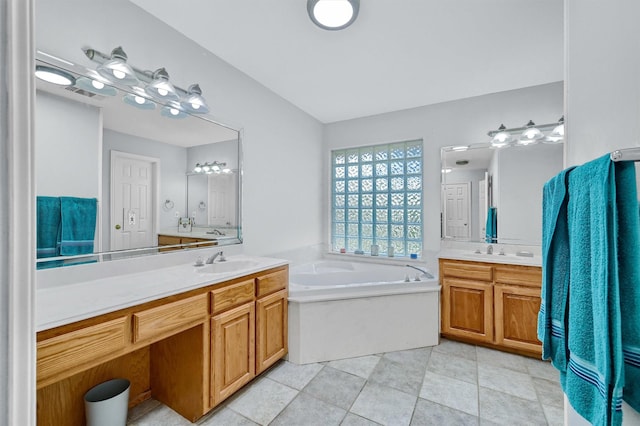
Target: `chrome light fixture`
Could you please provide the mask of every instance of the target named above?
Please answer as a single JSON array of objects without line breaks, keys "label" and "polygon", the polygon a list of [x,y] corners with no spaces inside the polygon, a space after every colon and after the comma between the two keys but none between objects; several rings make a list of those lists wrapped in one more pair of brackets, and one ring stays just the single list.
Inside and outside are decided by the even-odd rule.
[{"label": "chrome light fixture", "polygon": [[151,97],[166,105],[161,110],[161,115],[171,118],[187,118],[186,112],[201,114],[209,113],[209,108],[205,100],[202,96],[202,90],[198,84],[190,85],[188,91],[169,82],[169,75],[164,67],[158,69],[154,72],[139,69],[127,63],[127,56],[121,47],[115,48],[109,56],[89,47],[84,47],[82,50],[89,59],[99,64],[96,70],[101,77],[115,84],[123,84],[133,88],[134,94],[127,95],[122,99],[127,104],[144,109],[155,109],[155,104],[147,98]]},{"label": "chrome light fixture", "polygon": [[543,134],[536,126],[535,128],[535,124],[532,120],[528,120],[530,121],[526,125],[526,129],[521,135],[517,143],[520,145],[528,145],[537,143],[539,140],[544,138]]},{"label": "chrome light fixture", "polygon": [[193,173],[200,174],[218,174],[223,173],[227,174],[232,172],[232,170],[226,167],[228,165],[224,162],[214,161],[213,162],[197,163],[193,170]]},{"label": "chrome light fixture", "polygon": [[110,86],[106,85],[101,81],[93,79],[86,77],[80,77],[76,80],[75,87],[96,94],[106,96],[116,96],[117,90]]},{"label": "chrome light fixture", "polygon": [[558,143],[564,140],[565,132],[564,119],[564,115],[558,120],[558,124],[553,130],[543,141],[545,143]]},{"label": "chrome light fixture", "polygon": [[186,95],[181,102],[182,107],[187,111],[193,113],[204,114],[209,112],[209,110],[205,100],[202,96],[202,91],[198,84],[192,84],[188,89]]},{"label": "chrome light fixture", "polygon": [[145,92],[157,99],[162,100],[169,100],[176,101],[180,99],[175,88],[169,81],[169,75],[165,68],[158,68],[152,75],[153,80],[145,88]]},{"label": "chrome light fixture", "polygon": [[134,107],[145,110],[153,110],[156,108],[156,104],[148,99],[140,95],[128,93],[123,97],[123,101],[127,104]]},{"label": "chrome light fixture", "polygon": [[46,66],[40,65],[36,66],[35,76],[40,79],[44,81],[58,85],[65,86],[69,86],[74,85],[76,81],[75,77],[71,74],[67,72],[57,68]]},{"label": "chrome light fixture", "polygon": [[356,20],[359,10],[360,0],[307,0],[307,10],[310,18],[314,24],[323,29],[328,30],[340,30],[348,27]]},{"label": "chrome light fixture", "polygon": [[[99,74],[111,81],[118,82],[125,85],[132,86],[138,84],[138,79],[133,69],[126,62],[128,58],[122,47],[117,47],[111,51],[110,59],[98,66],[96,70]],[[88,55],[87,51],[84,53]]]},{"label": "chrome light fixture", "polygon": [[495,148],[501,148],[510,145],[513,141],[513,137],[507,130],[503,123],[501,124],[491,141],[491,146]]}]

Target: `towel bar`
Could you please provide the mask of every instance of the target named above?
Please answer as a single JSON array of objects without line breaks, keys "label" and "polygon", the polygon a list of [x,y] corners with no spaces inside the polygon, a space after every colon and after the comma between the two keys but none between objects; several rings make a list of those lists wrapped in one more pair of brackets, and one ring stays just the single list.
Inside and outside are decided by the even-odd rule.
[{"label": "towel bar", "polygon": [[640,147],[636,148],[631,148],[616,150],[611,152],[610,156],[611,160],[615,162],[622,161],[640,161]]}]

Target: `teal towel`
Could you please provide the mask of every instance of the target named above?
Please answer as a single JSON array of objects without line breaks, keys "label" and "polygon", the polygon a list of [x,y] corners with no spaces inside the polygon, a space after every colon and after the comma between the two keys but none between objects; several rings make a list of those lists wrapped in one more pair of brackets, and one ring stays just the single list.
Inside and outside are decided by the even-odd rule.
[{"label": "teal towel", "polygon": [[486,228],[486,237],[485,241],[488,243],[497,243],[497,207],[489,207],[487,213]]},{"label": "teal towel", "polygon": [[93,253],[97,212],[97,200],[93,198],[60,197],[61,213],[60,242],[60,255],[76,255]]},{"label": "teal towel", "polygon": [[638,202],[637,197],[629,196],[622,197],[623,191],[627,194],[637,194],[635,168],[631,162],[627,162],[626,166],[616,169],[616,187],[621,196],[617,203],[618,207],[618,276],[620,295],[622,349],[624,360],[624,379],[623,400],[636,410],[640,412],[640,247],[640,218],[638,214]]},{"label": "teal towel", "polygon": [[37,258],[54,257],[58,255],[57,239],[61,222],[60,217],[60,199],[57,197],[38,196],[36,206],[37,221],[36,225],[37,243]]},{"label": "teal towel", "polygon": [[574,168],[570,168],[561,172],[546,183],[543,189],[542,264],[542,280],[541,305],[538,317],[538,337],[542,343],[542,358],[551,360],[552,364],[558,369],[563,380],[567,369],[566,324],[566,315],[569,285],[569,241],[567,217],[568,191],[568,180],[569,172]]},{"label": "teal towel", "polygon": [[[639,299],[627,301],[621,306],[621,288],[627,286],[639,286],[637,279],[624,285],[621,280],[636,276],[638,245],[638,207],[636,196],[634,164],[629,162],[612,163],[607,155],[575,168],[569,175],[568,223],[570,254],[570,276],[566,334],[569,354],[568,366],[563,388],[572,406],[586,419],[595,425],[620,425],[622,420],[621,406],[625,379],[622,336],[623,306],[634,306],[633,311],[637,311]],[[626,316],[635,322],[629,327],[639,327],[638,314],[626,312]],[[619,262],[620,253],[631,257]],[[631,387],[639,386],[630,383]]]}]

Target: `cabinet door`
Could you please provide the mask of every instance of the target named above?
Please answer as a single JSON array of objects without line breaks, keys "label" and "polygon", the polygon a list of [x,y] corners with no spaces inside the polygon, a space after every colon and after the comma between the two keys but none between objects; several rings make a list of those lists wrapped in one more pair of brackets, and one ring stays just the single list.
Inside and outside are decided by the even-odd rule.
[{"label": "cabinet door", "polygon": [[212,405],[216,405],[247,383],[255,376],[255,305],[251,302],[220,314],[212,318],[212,369],[213,382],[212,397]]},{"label": "cabinet door", "polygon": [[256,302],[257,310],[257,374],[263,371],[285,355],[288,349],[288,329],[287,290],[282,290],[260,299]]},{"label": "cabinet door", "polygon": [[442,329],[443,333],[467,338],[483,342],[493,342],[493,283],[450,278],[443,278],[443,298]]},{"label": "cabinet door", "polygon": [[495,309],[496,343],[504,346],[541,354],[541,344],[537,337],[537,317],[541,301],[539,288],[512,286],[497,284],[494,289],[495,293]]}]

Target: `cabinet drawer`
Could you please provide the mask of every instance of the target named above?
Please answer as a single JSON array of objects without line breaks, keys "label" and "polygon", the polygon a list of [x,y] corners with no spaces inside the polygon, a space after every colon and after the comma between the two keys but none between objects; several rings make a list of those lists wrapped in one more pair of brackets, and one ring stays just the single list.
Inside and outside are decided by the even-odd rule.
[{"label": "cabinet drawer", "polygon": [[226,286],[222,288],[211,291],[211,299],[212,313],[216,314],[225,310],[253,301],[255,292],[254,280],[248,280],[231,285]]},{"label": "cabinet drawer", "polygon": [[484,281],[493,281],[492,266],[465,262],[443,261],[441,265],[442,272],[444,277],[454,277],[479,280]]},{"label": "cabinet drawer", "polygon": [[288,279],[288,270],[283,270],[275,272],[262,276],[261,276],[256,279],[257,289],[256,287],[257,298],[274,292],[283,289],[287,287]]},{"label": "cabinet drawer", "polygon": [[37,366],[38,388],[59,380],[72,374],[97,364],[107,359],[114,358],[126,348],[128,321],[126,316],[82,329],[67,333],[37,343]]},{"label": "cabinet drawer", "polygon": [[510,265],[511,266],[504,265],[504,266],[495,266],[495,279],[496,283],[502,283],[519,285],[530,286],[539,288],[541,287],[542,273],[541,268],[537,267]]},{"label": "cabinet drawer", "polygon": [[181,300],[136,313],[133,316],[133,324],[134,330],[133,337],[133,341],[137,342],[148,339],[155,339],[161,337],[170,335],[171,333],[186,329],[200,322],[204,321],[208,313],[208,302],[206,293]]}]

